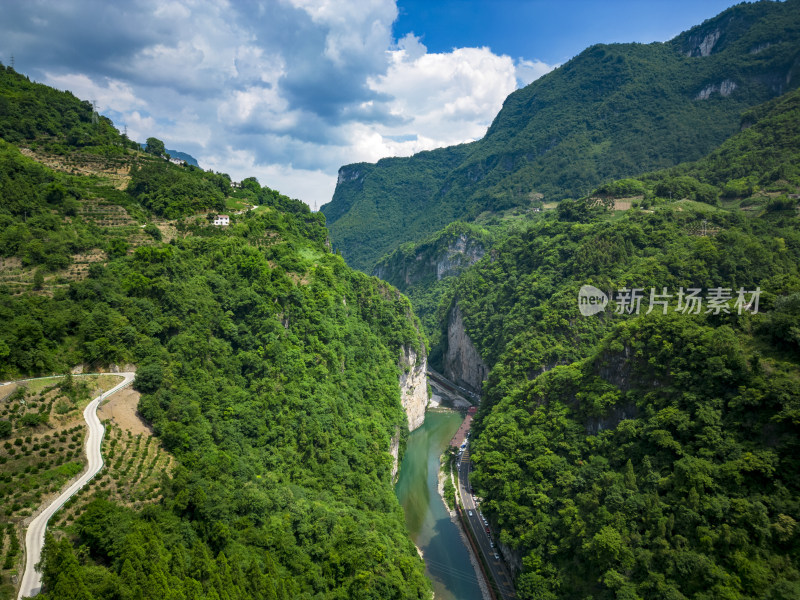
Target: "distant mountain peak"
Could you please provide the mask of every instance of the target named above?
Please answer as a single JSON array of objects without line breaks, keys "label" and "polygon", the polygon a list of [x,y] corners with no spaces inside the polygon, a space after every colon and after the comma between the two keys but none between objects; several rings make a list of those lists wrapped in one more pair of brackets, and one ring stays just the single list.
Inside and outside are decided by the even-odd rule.
[{"label": "distant mountain peak", "polygon": [[[188,164],[199,168],[200,166],[197,160],[191,155],[187,153],[175,150],[170,149],[166,149],[166,152],[171,158],[181,160]],[[140,146],[143,150],[146,146],[146,144],[140,142]]]}]

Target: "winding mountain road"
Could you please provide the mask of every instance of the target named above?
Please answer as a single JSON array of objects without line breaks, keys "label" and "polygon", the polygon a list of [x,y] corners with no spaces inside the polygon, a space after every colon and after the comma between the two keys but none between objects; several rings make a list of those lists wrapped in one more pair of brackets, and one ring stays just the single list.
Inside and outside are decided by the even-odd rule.
[{"label": "winding mountain road", "polygon": [[103,466],[103,460],[100,450],[104,429],[96,413],[98,406],[103,400],[131,383],[135,376],[134,372],[110,373],[124,377],[123,381],[94,399],[86,407],[83,414],[89,428],[89,433],[86,444],[86,452],[88,460],[88,467],[81,477],[62,493],[38,515],[34,518],[28,527],[25,539],[25,568],[17,600],[37,595],[41,589],[41,575],[34,568],[40,562],[47,523],[52,515],[99,472]]}]

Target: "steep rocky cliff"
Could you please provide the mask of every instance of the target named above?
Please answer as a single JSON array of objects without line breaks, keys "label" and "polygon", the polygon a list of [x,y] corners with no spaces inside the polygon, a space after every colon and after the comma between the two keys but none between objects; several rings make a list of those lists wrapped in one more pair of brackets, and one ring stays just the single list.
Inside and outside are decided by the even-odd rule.
[{"label": "steep rocky cliff", "polygon": [[448,245],[444,254],[439,257],[435,264],[437,281],[444,277],[460,273],[463,269],[473,264],[482,258],[485,252],[484,246],[479,242],[473,239],[466,234],[461,234],[449,245]]},{"label": "steep rocky cliff", "polygon": [[456,222],[417,244],[405,244],[379,261],[373,271],[374,275],[392,284],[405,293],[419,285],[441,280],[446,277],[456,275],[482,258],[490,244],[490,238],[488,232],[478,226]]},{"label": "steep rocky cliff", "polygon": [[459,307],[456,303],[451,310],[448,318],[447,335],[447,346],[443,361],[444,374],[448,379],[479,394],[483,383],[486,378],[489,370],[465,330],[462,315]]},{"label": "steep rocky cliff", "polygon": [[438,313],[439,299],[446,294],[446,290],[461,273],[482,259],[493,246],[493,233],[481,225],[455,222],[420,242],[403,244],[378,262],[372,274],[393,285],[409,297],[429,339],[431,351],[427,362],[443,373],[442,360],[444,341],[444,334]]},{"label": "steep rocky cliff", "polygon": [[[412,431],[423,424],[426,410],[428,403],[427,356],[423,348],[419,353],[409,346],[404,346],[400,364],[402,372],[399,378],[399,384],[402,404],[408,418],[408,430]],[[390,453],[393,459],[392,476],[392,481],[396,481],[399,465],[399,454],[401,431],[398,430],[392,438],[390,446]]]},{"label": "steep rocky cliff", "polygon": [[412,431],[422,425],[428,403],[427,380],[427,357],[423,349],[419,354],[411,347],[406,346],[400,362],[403,372],[400,376],[399,381],[402,404],[408,418],[408,429]]},{"label": "steep rocky cliff", "polygon": [[400,435],[400,430],[398,429],[395,433],[391,440],[390,447],[390,454],[392,457],[393,462],[391,479],[394,484],[396,481],[399,468],[399,457]]}]

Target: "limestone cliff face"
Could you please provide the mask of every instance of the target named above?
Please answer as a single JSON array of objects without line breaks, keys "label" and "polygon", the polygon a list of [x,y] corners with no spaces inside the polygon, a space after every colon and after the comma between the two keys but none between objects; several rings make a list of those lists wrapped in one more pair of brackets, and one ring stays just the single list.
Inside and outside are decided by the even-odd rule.
[{"label": "limestone cliff face", "polygon": [[712,94],[717,93],[724,97],[728,96],[736,90],[738,86],[735,82],[729,79],[719,82],[721,83],[710,84],[704,88],[697,94],[696,99],[701,100],[705,100],[711,97]]},{"label": "limestone cliff face", "polygon": [[338,174],[337,185],[353,181],[358,182],[364,179],[364,170],[359,168],[359,165],[352,165],[340,168]]},{"label": "limestone cliff face", "polygon": [[497,546],[504,559],[511,570],[512,578],[522,571],[522,557],[519,552],[504,544],[498,539]]},{"label": "limestone cliff face", "polygon": [[[407,416],[409,432],[423,425],[426,409],[428,405],[427,356],[424,351],[417,353],[412,347],[404,346],[400,364],[402,372],[399,378],[399,383],[402,405]],[[390,452],[393,461],[392,472],[392,482],[396,482],[399,466],[399,445],[401,432],[397,430],[390,443]]]},{"label": "limestone cliff face", "polygon": [[394,285],[403,292],[413,286],[437,281],[449,276],[455,276],[481,259],[485,254],[488,242],[487,235],[475,227],[461,223],[453,223],[429,239],[414,245],[404,245],[380,261],[375,267],[372,274]]},{"label": "limestone cliff face", "polygon": [[489,370],[465,330],[461,311],[456,303],[449,313],[447,333],[447,349],[443,360],[444,374],[450,380],[476,393],[481,393],[482,382],[486,379]]},{"label": "limestone cliff face", "polygon": [[399,381],[402,404],[408,419],[408,429],[412,431],[422,425],[428,403],[427,380],[427,356],[423,349],[419,354],[412,347],[404,346],[400,364],[403,371],[400,376]]},{"label": "limestone cliff face", "polygon": [[397,430],[391,440],[390,445],[390,455],[392,456],[393,464],[391,478],[392,483],[396,482],[398,472],[399,468],[399,450],[400,432],[401,431]]},{"label": "limestone cliff face", "polygon": [[705,57],[711,55],[722,33],[720,29],[716,29],[708,32],[699,32],[689,37],[688,44],[689,47],[686,51],[686,55],[692,57]]},{"label": "limestone cliff face", "polygon": [[485,253],[484,245],[463,233],[447,246],[445,251],[442,256],[439,256],[436,262],[436,276],[438,280],[450,275],[456,275],[482,258]]}]

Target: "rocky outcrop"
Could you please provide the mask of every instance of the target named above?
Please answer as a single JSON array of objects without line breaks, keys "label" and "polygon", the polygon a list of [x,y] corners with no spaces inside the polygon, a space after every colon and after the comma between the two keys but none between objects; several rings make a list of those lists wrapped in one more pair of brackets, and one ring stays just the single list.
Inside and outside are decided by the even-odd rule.
[{"label": "rocky outcrop", "polygon": [[497,547],[505,560],[506,564],[511,570],[512,577],[516,577],[516,575],[522,571],[522,557],[519,552],[500,541],[498,535]]},{"label": "rocky outcrop", "polygon": [[412,431],[422,425],[428,403],[427,356],[423,350],[418,353],[411,347],[404,345],[400,365],[403,371],[400,376],[399,381],[402,404],[408,419],[408,429]]},{"label": "rocky outcrop", "polygon": [[705,57],[711,55],[711,54],[721,35],[720,29],[715,29],[715,30],[701,34],[696,34],[690,38],[689,44],[689,48],[686,52],[687,55],[693,57]]},{"label": "rocky outcrop", "polygon": [[395,433],[390,442],[390,453],[393,462],[391,478],[392,483],[396,482],[399,466],[399,452],[400,432],[398,428]]},{"label": "rocky outcrop", "polygon": [[764,42],[756,45],[749,50],[749,54],[757,54],[771,47],[774,44],[771,42]]},{"label": "rocky outcrop", "polygon": [[730,95],[738,87],[736,83],[729,79],[727,79],[717,84],[710,84],[703,89],[697,94],[696,99],[701,100],[706,100],[714,93],[718,92],[721,96],[726,97]]},{"label": "rocky outcrop", "polygon": [[[402,406],[407,416],[409,432],[423,425],[426,410],[428,405],[427,356],[423,348],[419,353],[410,346],[403,346],[399,365],[402,370],[399,380]],[[390,440],[390,453],[392,457],[392,482],[396,481],[399,468],[399,450],[401,433],[398,429]]]},{"label": "rocky outcrop", "polygon": [[486,379],[489,370],[465,330],[461,311],[456,303],[449,313],[447,332],[447,349],[443,360],[444,374],[450,380],[476,393],[481,393],[482,382]]},{"label": "rocky outcrop", "polygon": [[339,169],[337,181],[337,185],[340,185],[344,183],[363,180],[364,173],[363,170],[358,168],[358,164],[351,167],[345,166]]},{"label": "rocky outcrop", "polygon": [[437,259],[436,266],[436,276],[438,280],[450,275],[456,275],[482,258],[485,253],[484,245],[473,239],[463,232],[452,242],[448,245],[444,254]]},{"label": "rocky outcrop", "polygon": [[455,276],[481,259],[486,251],[485,241],[479,236],[466,231],[457,232],[452,229],[468,227],[462,224],[454,224],[431,240],[425,241],[413,247],[402,247],[377,264],[372,274],[403,290],[424,281],[440,280],[449,276]]}]

